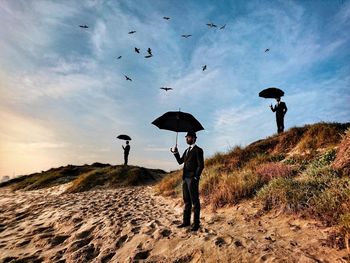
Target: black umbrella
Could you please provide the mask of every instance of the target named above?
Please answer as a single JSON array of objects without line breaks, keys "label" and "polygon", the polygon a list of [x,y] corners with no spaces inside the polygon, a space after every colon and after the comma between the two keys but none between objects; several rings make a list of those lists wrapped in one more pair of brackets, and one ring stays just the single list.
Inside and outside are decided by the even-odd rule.
[{"label": "black umbrella", "polygon": [[118,139],[127,140],[131,140],[131,137],[127,135],[121,134],[123,135],[118,135],[117,137]]},{"label": "black umbrella", "polygon": [[285,92],[280,89],[273,87],[270,88],[268,88],[263,90],[259,93],[259,97],[268,98],[278,98],[283,96]]},{"label": "black umbrella", "polygon": [[176,139],[176,147],[177,145],[178,132],[196,132],[200,130],[204,130],[203,126],[200,123],[194,116],[189,113],[187,113],[179,111],[175,111],[171,112],[167,112],[152,122],[154,125],[161,129],[169,130],[172,131],[177,132]]}]

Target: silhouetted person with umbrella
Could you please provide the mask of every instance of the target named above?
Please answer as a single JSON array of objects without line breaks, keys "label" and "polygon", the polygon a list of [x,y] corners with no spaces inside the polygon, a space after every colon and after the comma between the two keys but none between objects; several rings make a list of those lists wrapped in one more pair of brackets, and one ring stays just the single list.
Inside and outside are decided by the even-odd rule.
[{"label": "silhouetted person with umbrella", "polygon": [[283,132],[284,130],[284,115],[285,115],[287,111],[287,107],[285,103],[286,102],[282,102],[280,97],[278,97],[276,98],[277,104],[273,107],[271,103],[270,107],[273,112],[276,112],[277,131],[279,133]]},{"label": "silhouetted person with umbrella", "polygon": [[130,150],[130,148],[129,141],[126,141],[126,145],[125,148],[122,144],[122,147],[124,151],[124,165],[127,165],[128,163],[128,157]]},{"label": "silhouetted person with umbrella", "polygon": [[204,163],[203,150],[195,144],[196,142],[196,132],[188,132],[185,138],[189,147],[183,154],[181,158],[177,148],[178,147],[174,147],[174,150],[170,149],[179,164],[184,164],[183,169],[183,177],[182,175],[183,182],[182,186],[183,192],[184,208],[183,219],[183,223],[177,227],[179,228],[190,226],[191,212],[193,205],[194,211],[194,218],[192,227],[190,231],[197,231],[200,226],[200,211],[199,188],[199,182],[202,171],[204,168]]}]

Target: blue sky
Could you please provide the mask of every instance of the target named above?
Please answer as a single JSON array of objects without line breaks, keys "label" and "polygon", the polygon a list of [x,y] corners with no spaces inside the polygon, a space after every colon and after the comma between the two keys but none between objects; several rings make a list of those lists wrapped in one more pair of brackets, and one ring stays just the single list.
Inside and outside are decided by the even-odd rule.
[{"label": "blue sky", "polygon": [[[244,146],[256,140],[268,137],[276,132],[275,116],[267,107],[275,101],[258,97],[258,91],[268,87],[278,87],[286,91],[283,98],[289,109],[285,119],[286,129],[322,121],[329,122],[350,122],[350,98],[350,0],[278,1],[217,1],[207,0],[189,1],[145,0],[75,1],[5,0],[0,2],[0,176],[26,174],[64,165],[100,162],[118,164],[123,162],[122,142],[116,139],[117,134],[128,134],[132,137],[130,159],[131,164],[170,170],[179,168],[169,149],[175,143],[175,133],[158,129],[150,122],[167,111],[180,110],[191,113],[205,126],[205,131],[199,131],[197,144],[204,148],[206,158],[217,152],[224,152],[236,145]],[[179,136],[179,147],[182,152],[186,148],[183,132]],[[153,52],[153,58],[143,58],[149,46]],[[206,26],[211,22],[226,28],[220,30]],[[172,87],[172,91],[159,90],[161,86]],[[181,38],[181,34],[193,34],[188,39]],[[134,53],[134,47],[141,48],[141,54]],[[82,24],[89,25],[88,29],[78,28]],[[132,78],[132,82],[125,80],[124,74]],[[207,71],[202,71],[202,65],[207,65]],[[171,20],[164,20],[162,16],[168,16]],[[136,34],[127,34],[134,29]]]}]

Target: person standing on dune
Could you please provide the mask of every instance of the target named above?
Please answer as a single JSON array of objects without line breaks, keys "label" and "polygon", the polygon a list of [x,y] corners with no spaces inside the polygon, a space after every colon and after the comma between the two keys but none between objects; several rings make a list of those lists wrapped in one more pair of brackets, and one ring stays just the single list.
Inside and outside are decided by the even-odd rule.
[{"label": "person standing on dune", "polygon": [[182,185],[184,206],[183,223],[177,227],[180,228],[190,226],[191,212],[193,205],[194,211],[194,218],[192,227],[190,231],[197,231],[200,226],[200,211],[199,188],[199,182],[202,171],[204,168],[204,163],[203,150],[195,144],[197,138],[195,132],[188,132],[185,138],[189,147],[183,154],[181,158],[177,148],[170,149],[179,164],[184,164],[183,169],[183,175],[182,177],[183,181]]},{"label": "person standing on dune", "polygon": [[282,102],[280,97],[278,97],[276,98],[277,104],[273,107],[274,106],[270,105],[271,110],[276,113],[276,114],[277,132],[280,133],[284,131],[284,117],[287,111],[288,110],[286,105],[285,102]]},{"label": "person standing on dune", "polygon": [[124,151],[124,165],[127,165],[128,163],[128,157],[130,150],[130,148],[129,141],[126,141],[126,145],[125,148],[122,144],[122,147]]}]

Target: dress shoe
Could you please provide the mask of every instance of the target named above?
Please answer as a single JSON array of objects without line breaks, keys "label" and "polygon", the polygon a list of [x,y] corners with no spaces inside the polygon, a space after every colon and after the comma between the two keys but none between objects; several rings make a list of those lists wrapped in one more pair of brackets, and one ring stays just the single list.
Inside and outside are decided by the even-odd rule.
[{"label": "dress shoe", "polygon": [[191,229],[191,231],[198,231],[200,227],[199,225],[193,225]]},{"label": "dress shoe", "polygon": [[177,228],[182,228],[190,226],[190,224],[183,223],[179,225],[178,224]]}]

